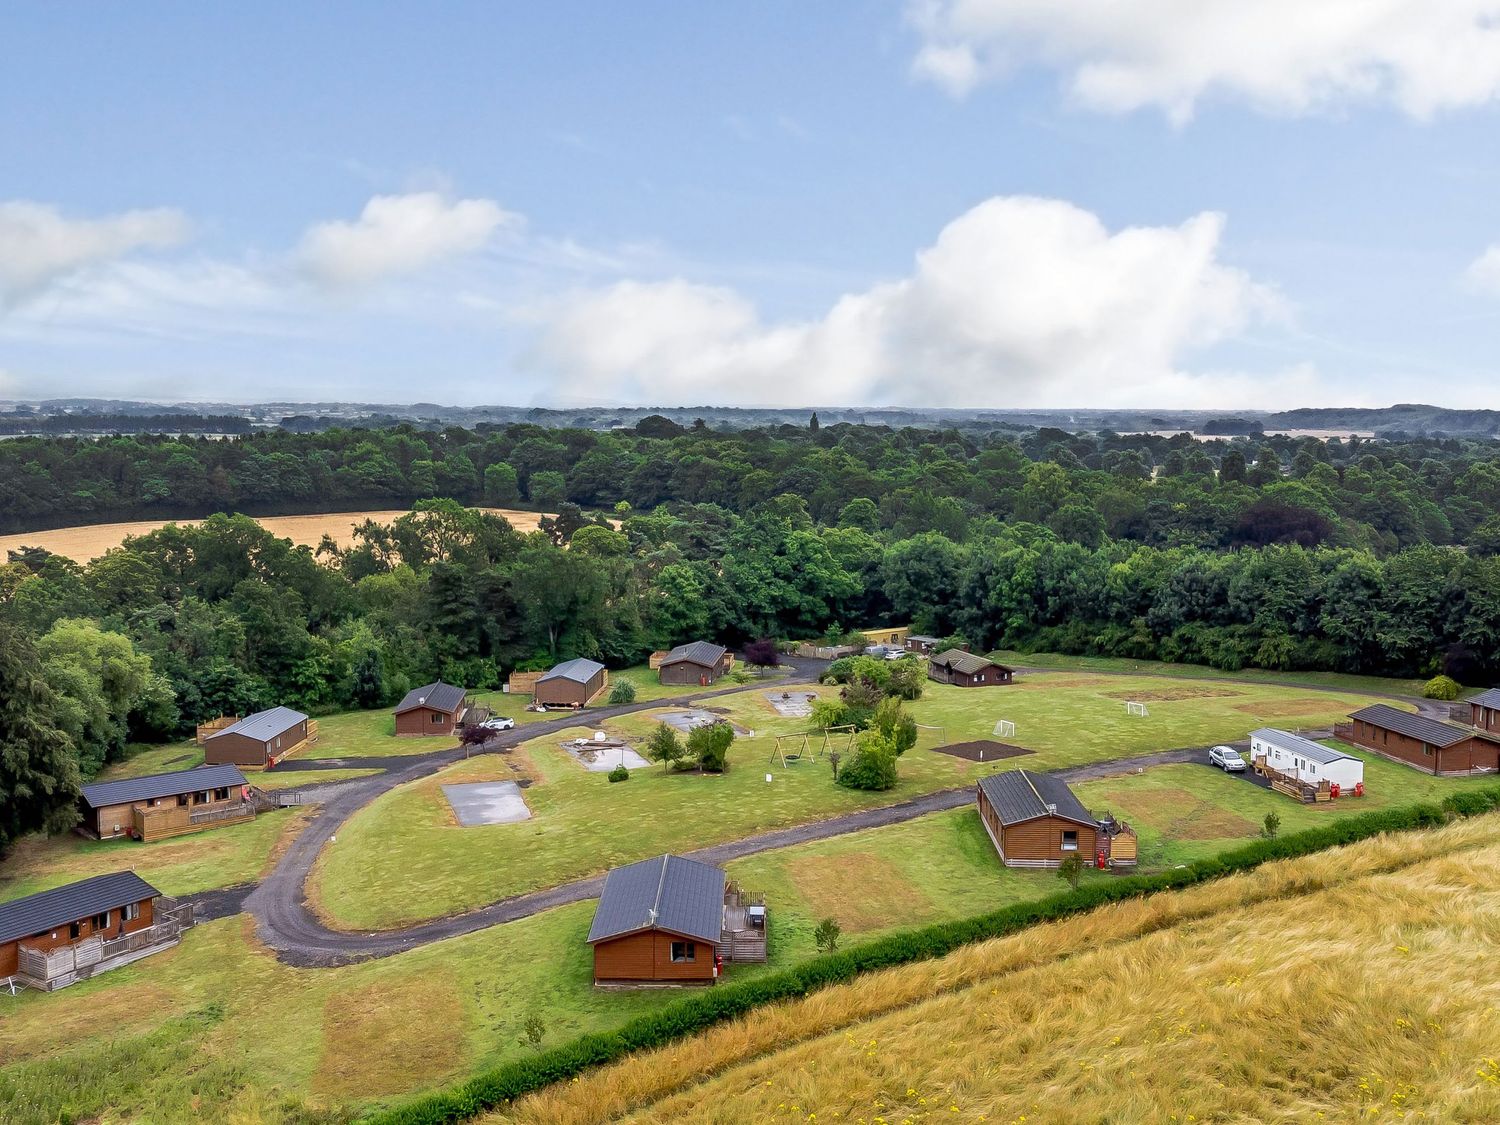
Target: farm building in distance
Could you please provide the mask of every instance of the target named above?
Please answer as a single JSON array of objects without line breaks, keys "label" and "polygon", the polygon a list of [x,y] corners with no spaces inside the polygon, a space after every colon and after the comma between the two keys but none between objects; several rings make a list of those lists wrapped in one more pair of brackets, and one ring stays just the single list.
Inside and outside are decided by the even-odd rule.
[{"label": "farm building in distance", "polygon": [[763,900],[743,894],[728,881],[721,868],[668,854],[611,870],[608,876],[587,938],[594,955],[595,984],[713,983],[726,961],[766,961],[766,912]]},{"label": "farm building in distance", "polygon": [[1476,729],[1490,733],[1500,734],[1500,689],[1489,689],[1469,701],[1471,723]]},{"label": "farm building in distance", "polygon": [[181,771],[89,784],[82,788],[80,803],[81,821],[77,830],[86,835],[105,840],[129,835],[144,842],[253,819],[255,809],[249,801],[246,779],[235,765],[214,765]]},{"label": "farm building in distance", "polygon": [[1500,736],[1415,714],[1384,704],[1377,704],[1353,713],[1349,726],[1339,729],[1340,736],[1357,745],[1436,774],[1463,774],[1495,771],[1500,764]]},{"label": "farm building in distance", "polygon": [[709,686],[728,671],[732,658],[726,648],[706,641],[697,641],[675,647],[662,658],[658,666],[659,682],[663,684],[689,686]]},{"label": "farm building in distance", "polygon": [[897,647],[904,647],[906,639],[910,633],[910,626],[864,629],[856,630],[865,637],[867,645],[887,645]]},{"label": "farm building in distance", "polygon": [[961,687],[995,686],[1012,684],[1015,670],[984,657],[958,649],[951,649],[930,657],[928,661],[928,678],[936,682]]},{"label": "farm building in distance", "polygon": [[395,709],[395,732],[399,736],[453,735],[463,723],[470,707],[465,688],[438,681],[409,691]]},{"label": "farm building in distance", "polygon": [[533,695],[535,703],[550,706],[583,707],[608,684],[608,676],[604,665],[589,659],[579,658],[560,663],[538,678],[535,684]]},{"label": "farm building in distance", "polygon": [[[1057,867],[1069,854],[1080,854],[1089,861],[1095,857],[1101,842],[1098,823],[1063,781],[1046,774],[1017,769],[988,776],[978,782],[976,799],[982,823],[1007,867]],[[1136,851],[1132,845],[1129,858],[1133,863]],[[1120,824],[1122,837],[1129,830]]]},{"label": "farm building in distance", "polygon": [[183,929],[191,925],[191,909],[166,898],[132,871],[101,875],[0,904],[0,983],[13,978],[17,983],[43,991],[53,991],[176,945]]},{"label": "farm building in distance", "polygon": [[1256,771],[1272,779],[1273,788],[1303,800],[1325,800],[1337,795],[1348,795],[1363,791],[1363,762],[1359,758],[1287,731],[1271,728],[1261,728],[1251,733],[1251,760]]},{"label": "farm building in distance", "polygon": [[267,768],[275,765],[316,734],[316,724],[310,723],[306,715],[286,707],[277,707],[250,715],[204,737],[205,761],[209,764],[234,764],[242,767]]}]

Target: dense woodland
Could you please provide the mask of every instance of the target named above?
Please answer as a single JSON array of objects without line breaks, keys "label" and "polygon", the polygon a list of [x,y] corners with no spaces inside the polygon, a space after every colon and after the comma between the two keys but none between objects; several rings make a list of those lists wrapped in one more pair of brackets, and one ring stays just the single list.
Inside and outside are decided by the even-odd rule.
[{"label": "dense woodland", "polygon": [[[71,792],[134,739],[179,733],[201,718],[283,703],[311,711],[387,705],[410,686],[438,677],[485,689],[510,671],[582,654],[622,667],[683,639],[834,636],[853,624],[908,621],[926,633],[963,636],[975,645],[1257,667],[1419,675],[1444,670],[1471,685],[1500,677],[1500,446],[1457,440],[1390,442],[1080,436],[1042,429],[1019,438],[837,425],[721,432],[650,418],[628,431],[549,430],[523,424],[495,430],[270,432],[221,441],[158,438],[24,439],[0,444],[0,514],[14,525],[166,511],[340,509],[418,501],[393,527],[364,526],[350,550],[293,548],[247,518],[219,515],[197,528],[167,527],[83,567],[34,548],[13,552],[0,577],[0,844],[29,827],[66,820]],[[478,502],[561,512],[531,536],[463,505]]]}]

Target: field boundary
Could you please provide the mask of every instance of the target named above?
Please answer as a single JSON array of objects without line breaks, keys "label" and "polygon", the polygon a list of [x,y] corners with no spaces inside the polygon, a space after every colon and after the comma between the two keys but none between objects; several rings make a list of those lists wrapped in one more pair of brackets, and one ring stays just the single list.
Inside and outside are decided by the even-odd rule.
[{"label": "field boundary", "polygon": [[1096,883],[974,917],[897,933],[772,974],[684,997],[613,1031],[588,1034],[529,1058],[506,1063],[455,1088],[370,1114],[364,1120],[374,1125],[442,1125],[463,1121],[591,1068],[640,1050],[662,1046],[775,1001],[798,998],[875,970],[937,958],[967,945],[1086,912],[1098,907],[1202,883],[1253,869],[1271,861],[1296,858],[1381,835],[1435,828],[1454,820],[1500,810],[1500,786],[1451,795],[1439,803],[1423,803],[1359,815],[1340,822],[1273,839],[1263,840],[1165,872]]}]

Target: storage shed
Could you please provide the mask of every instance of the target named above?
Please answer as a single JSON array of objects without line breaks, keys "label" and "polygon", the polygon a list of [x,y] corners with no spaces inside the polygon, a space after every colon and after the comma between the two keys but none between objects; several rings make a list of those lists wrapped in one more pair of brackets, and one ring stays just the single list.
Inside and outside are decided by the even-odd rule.
[{"label": "storage shed", "polygon": [[1355,744],[1435,774],[1463,774],[1494,771],[1500,763],[1500,735],[1441,721],[1377,703],[1352,714],[1348,739]]},{"label": "storage shed", "polygon": [[236,766],[226,764],[91,784],[82,788],[80,802],[81,821],[77,828],[81,833],[103,839],[131,836],[147,841],[254,818],[245,777]]},{"label": "storage shed", "polygon": [[409,691],[395,709],[395,731],[398,736],[452,735],[463,723],[469,707],[465,688],[438,681]]},{"label": "storage shed", "polygon": [[982,656],[959,649],[949,649],[928,659],[928,678],[936,682],[963,687],[999,686],[1013,683],[1014,670]]},{"label": "storage shed", "polygon": [[662,659],[658,667],[659,681],[662,685],[707,686],[713,683],[728,670],[729,654],[727,648],[705,641],[696,641],[673,648]]},{"label": "storage shed", "polygon": [[204,740],[205,760],[208,764],[235,764],[243,767],[262,768],[272,766],[303,744],[311,735],[309,720],[306,715],[286,707],[275,707],[249,716],[224,729],[208,735]]},{"label": "storage shed", "polygon": [[718,976],[717,950],[723,935],[726,877],[721,868],[668,854],[614,869],[608,874],[587,939],[594,952],[594,983],[712,983]]},{"label": "storage shed", "polygon": [[1250,735],[1252,761],[1258,769],[1270,769],[1303,784],[1318,787],[1324,784],[1337,785],[1344,794],[1352,793],[1363,781],[1363,762],[1359,758],[1287,731],[1271,728],[1261,728]]},{"label": "storage shed", "polygon": [[533,693],[535,702],[549,706],[584,706],[607,684],[607,673],[603,664],[584,658],[579,658],[560,663],[538,678]]},{"label": "storage shed", "polygon": [[[156,903],[160,893],[132,871],[122,871],[101,875],[0,904],[0,982],[13,977],[32,987],[49,990],[70,984],[129,955],[151,952]],[[160,933],[163,943],[175,942],[179,933]]]},{"label": "storage shed", "polygon": [[982,823],[1007,867],[1058,867],[1065,856],[1078,853],[1091,862],[1097,850],[1097,822],[1064,782],[1049,775],[1018,769],[980,779],[977,789],[977,803]]}]

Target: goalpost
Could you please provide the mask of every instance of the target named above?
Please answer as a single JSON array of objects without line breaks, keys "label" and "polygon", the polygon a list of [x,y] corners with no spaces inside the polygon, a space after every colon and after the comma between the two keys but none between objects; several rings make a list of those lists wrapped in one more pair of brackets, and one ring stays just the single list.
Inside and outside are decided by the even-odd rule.
[{"label": "goalpost", "polygon": [[940,747],[946,744],[946,730],[944,726],[938,725],[933,725],[915,724],[918,730],[927,731],[937,731],[937,739],[936,746]]},{"label": "goalpost", "polygon": [[997,737],[1014,737],[1016,733],[1016,727],[1013,721],[1003,719],[996,722],[992,733]]},{"label": "goalpost", "polygon": [[1135,701],[1129,701],[1125,703],[1127,716],[1144,717],[1148,717],[1149,711],[1146,703]]}]

